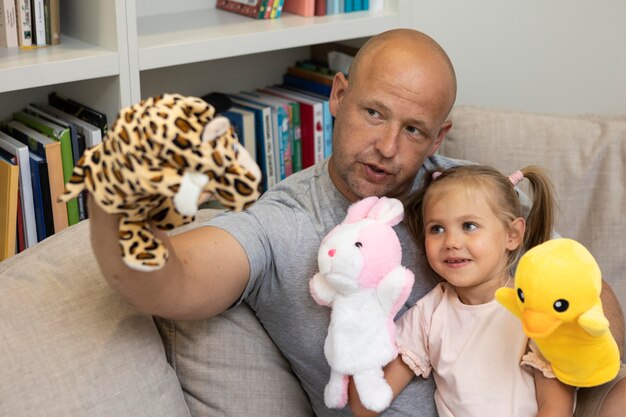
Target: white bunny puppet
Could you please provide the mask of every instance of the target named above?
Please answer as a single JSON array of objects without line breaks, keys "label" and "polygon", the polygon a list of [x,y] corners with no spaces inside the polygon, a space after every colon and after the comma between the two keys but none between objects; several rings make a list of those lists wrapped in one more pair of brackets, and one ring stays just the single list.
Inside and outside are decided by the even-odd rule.
[{"label": "white bunny puppet", "polygon": [[330,379],[325,388],[325,405],[330,408],[343,408],[347,402],[348,377],[352,375],[362,404],[370,410],[381,411],[388,407],[392,398],[392,390],[384,378],[383,367],[397,357],[394,317],[409,296],[414,280],[413,273],[401,265],[402,254],[399,240],[393,228],[403,219],[404,210],[400,200],[383,197],[369,197],[350,205],[345,220],[329,232],[322,240],[318,254],[319,271],[310,281],[310,290],[315,302],[332,308],[330,322],[324,348],[324,352],[331,369]]}]

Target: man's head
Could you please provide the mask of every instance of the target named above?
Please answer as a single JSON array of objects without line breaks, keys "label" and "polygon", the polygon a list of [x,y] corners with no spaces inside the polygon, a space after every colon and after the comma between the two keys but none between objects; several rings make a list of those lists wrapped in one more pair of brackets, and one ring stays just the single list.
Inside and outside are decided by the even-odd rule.
[{"label": "man's head", "polygon": [[399,29],[385,32],[370,39],[359,51],[351,65],[348,80],[341,72],[335,76],[330,101],[331,111],[335,119],[332,155],[329,168],[333,183],[346,198],[353,201],[372,195],[398,197],[409,190],[416,174],[426,157],[432,155],[440,145],[451,126],[451,122],[447,118],[456,97],[456,78],[452,64],[443,49],[431,38],[417,31],[406,29]]}]

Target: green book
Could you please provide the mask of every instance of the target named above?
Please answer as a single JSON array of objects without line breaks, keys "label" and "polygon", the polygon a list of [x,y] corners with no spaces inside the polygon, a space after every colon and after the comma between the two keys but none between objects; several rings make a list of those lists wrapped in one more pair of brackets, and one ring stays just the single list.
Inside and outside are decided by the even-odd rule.
[{"label": "green book", "polygon": [[291,112],[290,127],[292,131],[292,157],[293,171],[294,173],[302,170],[302,160],[301,137],[300,106],[298,102],[290,101],[289,104],[291,108]]},{"label": "green book", "polygon": [[[52,122],[22,111],[14,114],[14,119],[60,143],[64,183],[68,182],[72,174],[74,166],[73,161],[71,135],[69,127],[63,127]],[[76,198],[67,202],[68,224],[72,225],[79,222],[79,216],[78,203]]]}]

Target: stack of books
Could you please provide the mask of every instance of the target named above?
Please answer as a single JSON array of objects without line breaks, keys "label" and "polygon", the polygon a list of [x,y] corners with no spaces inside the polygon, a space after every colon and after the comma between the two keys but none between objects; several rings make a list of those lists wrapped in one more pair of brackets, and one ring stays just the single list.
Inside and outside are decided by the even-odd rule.
[{"label": "stack of books", "polygon": [[85,194],[66,203],[59,202],[58,198],[64,191],[64,186],[70,177],[74,167],[86,149],[100,143],[108,128],[105,115],[72,100],[50,93],[47,103],[31,103],[0,126],[0,215],[0,260],[13,255],[88,217]]},{"label": "stack of books", "polygon": [[272,19],[279,18],[284,10],[285,12],[307,17],[328,15],[361,11],[382,11],[384,8],[384,0],[217,0],[216,8],[225,10],[258,19]]},{"label": "stack of books", "polygon": [[240,140],[252,155],[255,155],[263,174],[262,187],[266,190],[295,172],[309,167],[329,157],[332,151],[333,118],[330,112],[329,100],[334,74],[324,61],[304,60],[287,67],[281,84],[260,87],[251,91],[241,91],[229,94],[234,106],[222,114],[229,118]]},{"label": "stack of books", "polygon": [[60,0],[0,0],[0,47],[21,47],[25,48],[59,44],[61,40],[60,23]]}]

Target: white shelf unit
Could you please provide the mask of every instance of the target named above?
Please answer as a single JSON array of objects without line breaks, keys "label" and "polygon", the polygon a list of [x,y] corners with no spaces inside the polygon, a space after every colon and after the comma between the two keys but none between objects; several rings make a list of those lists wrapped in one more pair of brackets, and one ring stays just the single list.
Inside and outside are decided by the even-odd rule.
[{"label": "white shelf unit", "polygon": [[33,101],[45,101],[48,93],[54,91],[102,111],[112,120],[120,108],[153,94],[164,92],[201,95],[211,91],[236,91],[279,82],[286,67],[309,56],[309,45],[328,42],[345,42],[358,44],[373,34],[396,27],[411,27],[412,0],[386,0],[384,12],[358,12],[320,17],[304,17],[285,13],[277,20],[258,20],[216,9],[214,0],[65,0],[61,4],[62,44],[55,46],[26,50],[0,48],[0,120],[7,120],[16,111]]}]

